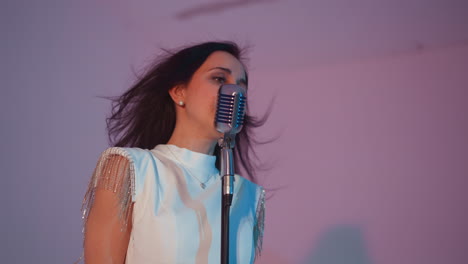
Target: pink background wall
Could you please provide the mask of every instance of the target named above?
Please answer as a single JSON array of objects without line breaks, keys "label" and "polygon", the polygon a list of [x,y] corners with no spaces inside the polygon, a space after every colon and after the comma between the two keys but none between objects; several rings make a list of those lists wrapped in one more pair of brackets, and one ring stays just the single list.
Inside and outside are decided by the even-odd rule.
[{"label": "pink background wall", "polygon": [[270,188],[281,187],[268,201],[263,255],[258,263],[395,264],[468,263],[468,196],[466,192],[468,184],[468,4],[464,1],[389,1],[176,1],[46,1],[2,1],[0,8],[1,106],[2,190],[0,255],[4,263],[71,263],[81,255],[81,232],[80,203],[98,156],[107,146],[104,118],[110,111],[109,102],[95,96],[120,94],[133,81],[132,68],[139,69],[159,52],[159,47],[176,47],[191,42],[228,39],[251,45],[249,57],[251,107],[254,113],[262,114],[275,94],[276,98],[269,122],[258,134],[263,137],[281,135],[273,144],[258,148],[262,156],[275,165],[262,181]]}]

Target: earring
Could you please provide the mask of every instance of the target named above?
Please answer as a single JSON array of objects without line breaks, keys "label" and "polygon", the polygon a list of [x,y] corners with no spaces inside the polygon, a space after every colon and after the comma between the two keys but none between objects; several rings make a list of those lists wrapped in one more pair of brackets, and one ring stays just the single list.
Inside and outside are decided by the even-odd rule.
[{"label": "earring", "polygon": [[184,102],[183,101],[179,101],[178,103],[180,106],[184,106]]}]

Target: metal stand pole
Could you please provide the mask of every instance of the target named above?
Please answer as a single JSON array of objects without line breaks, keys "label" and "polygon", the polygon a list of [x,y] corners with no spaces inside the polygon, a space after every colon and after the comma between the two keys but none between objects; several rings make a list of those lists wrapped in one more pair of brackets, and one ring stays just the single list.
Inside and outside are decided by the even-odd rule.
[{"label": "metal stand pole", "polygon": [[229,136],[225,136],[224,139],[220,140],[219,144],[221,148],[221,168],[220,172],[222,179],[222,188],[221,192],[222,198],[221,204],[222,208],[221,223],[221,264],[229,264],[229,225],[230,207],[232,202],[234,185],[234,161],[232,149],[233,147],[233,141]]},{"label": "metal stand pole", "polygon": [[[232,200],[232,195],[222,195],[222,214],[221,223],[222,227],[221,240],[221,263],[224,264],[228,264],[229,262],[229,226],[230,208],[230,204],[229,200]],[[224,182],[225,178],[223,178]]]}]

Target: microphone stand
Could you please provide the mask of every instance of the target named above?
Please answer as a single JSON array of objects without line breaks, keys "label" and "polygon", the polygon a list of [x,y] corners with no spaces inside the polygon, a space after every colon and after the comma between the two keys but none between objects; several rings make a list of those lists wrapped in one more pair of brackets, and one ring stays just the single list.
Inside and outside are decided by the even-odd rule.
[{"label": "microphone stand", "polygon": [[235,135],[225,134],[224,137],[218,140],[218,144],[221,148],[220,157],[221,164],[220,169],[220,175],[222,178],[222,188],[221,192],[222,196],[221,207],[222,205],[221,226],[221,264],[229,264],[229,225],[230,207],[232,202],[234,186],[234,165],[233,148],[235,144]]},{"label": "microphone stand", "polygon": [[246,89],[242,86],[231,84],[224,84],[219,88],[218,97],[218,102],[215,120],[216,128],[218,132],[224,133],[224,136],[217,141],[220,148],[220,176],[222,177],[221,196],[222,194],[221,207],[221,264],[229,264],[229,221],[230,207],[232,202],[234,186],[234,163],[233,150],[235,143],[235,134],[241,130],[243,124],[246,105]]}]

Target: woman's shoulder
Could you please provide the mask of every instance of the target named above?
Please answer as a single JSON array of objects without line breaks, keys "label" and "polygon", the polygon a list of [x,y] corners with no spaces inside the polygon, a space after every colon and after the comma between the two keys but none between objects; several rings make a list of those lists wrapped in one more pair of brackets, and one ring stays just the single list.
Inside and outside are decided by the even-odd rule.
[{"label": "woman's shoulder", "polygon": [[239,184],[248,188],[256,191],[257,192],[264,192],[264,188],[262,185],[258,184],[247,178],[237,174],[235,174],[235,182],[239,183]]},{"label": "woman's shoulder", "polygon": [[263,208],[265,200],[265,191],[264,187],[248,179],[237,174],[235,174],[234,189],[242,193],[242,196],[246,199],[254,202],[253,206],[257,207],[257,210],[261,210],[261,208]]},{"label": "woman's shoulder", "polygon": [[145,153],[149,150],[135,147],[117,147],[113,146],[115,147],[109,147],[102,151],[101,156],[114,155],[128,156],[133,155],[141,155]]},{"label": "woman's shoulder", "polygon": [[237,202],[245,202],[249,207],[250,205],[255,216],[255,220],[253,228],[253,233],[255,253],[255,258],[261,254],[262,248],[264,228],[265,212],[265,191],[264,187],[246,178],[236,174],[235,175],[234,189],[242,193],[242,198],[235,197],[234,199],[241,199]]},{"label": "woman's shoulder", "polygon": [[[121,182],[121,178],[129,179],[128,180],[129,187],[132,194],[132,201],[136,201],[138,195],[142,192],[147,175],[153,174],[157,173],[153,158],[150,150],[134,147],[109,147],[102,152],[95,170],[100,175],[104,175],[104,171],[111,171],[116,172],[114,176],[116,178],[115,182]],[[121,171],[126,171],[126,173],[122,175]]]},{"label": "woman's shoulder", "polygon": [[114,156],[121,156],[126,158],[130,163],[135,164],[139,164],[142,162],[147,161],[147,160],[150,156],[150,151],[151,150],[134,147],[109,147],[103,151],[100,155],[100,159],[105,159]]},{"label": "woman's shoulder", "polygon": [[99,159],[99,163],[109,160],[121,160],[121,157],[125,158],[126,162],[129,163],[130,174],[134,181],[139,182],[144,180],[146,174],[146,170],[152,169],[153,161],[153,157],[150,150],[134,147],[109,147],[102,152]]}]

